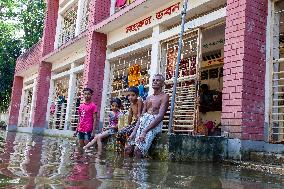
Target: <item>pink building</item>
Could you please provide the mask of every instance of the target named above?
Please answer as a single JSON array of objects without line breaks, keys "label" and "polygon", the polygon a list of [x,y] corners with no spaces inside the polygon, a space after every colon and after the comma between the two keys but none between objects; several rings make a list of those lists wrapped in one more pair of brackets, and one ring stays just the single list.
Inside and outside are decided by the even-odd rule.
[{"label": "pink building", "polygon": [[[99,107],[99,121],[101,127],[106,123],[105,114],[109,109],[109,100],[115,96],[121,97],[127,108],[127,101],[122,94],[128,86],[139,86],[146,93],[151,94],[151,77],[158,72],[164,74],[166,79],[165,92],[172,94],[173,72],[177,55],[178,34],[180,30],[180,16],[183,0],[129,0],[47,0],[47,9],[43,39],[18,58],[15,73],[8,130],[15,130],[23,132],[31,132],[72,135],[78,121],[76,110],[81,100],[80,90],[86,86],[95,90],[94,101]],[[183,45],[181,67],[179,74],[173,133],[180,134],[204,134],[204,125],[210,121],[220,126],[223,134],[229,138],[229,146],[233,154],[245,148],[262,149],[273,151],[280,151],[284,149],[282,144],[271,144],[284,142],[284,92],[283,41],[283,17],[284,3],[270,0],[198,0],[189,0]],[[215,103],[209,102],[211,108],[206,110],[199,108],[196,97],[199,92],[196,84],[206,84],[214,94]],[[169,118],[167,114],[164,121],[165,129]]]}]

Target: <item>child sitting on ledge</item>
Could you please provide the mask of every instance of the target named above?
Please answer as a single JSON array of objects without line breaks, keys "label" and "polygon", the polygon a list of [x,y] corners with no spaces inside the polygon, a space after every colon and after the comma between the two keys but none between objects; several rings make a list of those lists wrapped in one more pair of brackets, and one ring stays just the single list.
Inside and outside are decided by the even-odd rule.
[{"label": "child sitting on ledge", "polygon": [[128,116],[128,122],[127,126],[121,129],[117,134],[117,138],[116,143],[117,147],[117,151],[123,151],[126,143],[129,137],[133,131],[140,116],[142,111],[142,108],[143,104],[142,99],[138,98],[139,94],[139,89],[136,87],[130,87],[128,90],[128,98],[131,104],[130,105]]},{"label": "child sitting on ledge", "polygon": [[103,127],[103,132],[95,136],[94,139],[85,146],[82,148],[86,149],[91,146],[95,144],[97,142],[98,147],[98,151],[101,151],[102,147],[102,139],[106,138],[117,133],[118,127],[118,121],[120,114],[120,109],[122,104],[120,99],[118,98],[116,98],[111,101],[111,110],[112,110],[109,114],[109,126],[104,128]]}]

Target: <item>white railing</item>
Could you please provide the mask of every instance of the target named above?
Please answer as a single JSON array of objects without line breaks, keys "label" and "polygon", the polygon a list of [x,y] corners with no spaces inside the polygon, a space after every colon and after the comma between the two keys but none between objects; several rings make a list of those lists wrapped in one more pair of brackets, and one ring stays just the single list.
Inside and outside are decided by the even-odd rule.
[{"label": "white railing", "polygon": [[76,22],[72,23],[69,27],[63,27],[59,35],[58,47],[59,47],[65,43],[66,43],[70,40],[75,37],[75,34]]}]

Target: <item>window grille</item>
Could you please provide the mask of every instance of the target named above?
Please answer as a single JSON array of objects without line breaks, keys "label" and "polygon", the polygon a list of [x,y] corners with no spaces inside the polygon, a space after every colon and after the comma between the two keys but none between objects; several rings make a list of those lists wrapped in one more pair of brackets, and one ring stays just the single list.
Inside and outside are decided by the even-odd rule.
[{"label": "window grille", "polygon": [[65,121],[68,95],[69,81],[69,77],[64,77],[66,78],[59,79],[54,81],[55,90],[53,91],[51,104],[50,109],[49,129],[56,129],[63,130],[64,128]]},{"label": "window grille", "polygon": [[[185,35],[183,41],[183,46],[180,67],[179,65],[179,69],[176,98],[175,104],[173,126],[173,131],[176,133],[191,133],[193,132],[198,113],[197,110],[196,98],[197,90],[196,86],[197,82],[197,67],[198,57],[197,59],[198,51],[198,32],[192,32]],[[175,67],[177,62],[178,48],[178,37],[162,44],[161,69],[164,74],[166,79],[165,92],[169,94],[171,100],[173,89],[173,84],[175,71]],[[162,130],[167,131],[168,129],[170,110],[170,106],[164,118],[163,122],[164,126]]]},{"label": "window grille", "polygon": [[136,65],[140,66],[139,77],[139,81],[134,86],[138,86],[143,80],[145,89],[145,93],[148,93],[149,87],[149,78],[150,76],[148,72],[150,68],[151,56],[151,51],[145,51],[138,53],[130,54],[127,56],[123,58],[121,58],[113,62],[111,62],[110,79],[108,87],[107,99],[106,103],[104,121],[104,126],[108,126],[108,115],[111,110],[110,107],[110,103],[111,99],[117,97],[121,99],[123,103],[123,109],[122,111],[125,115],[125,119],[127,116],[127,114],[130,104],[125,94],[129,86],[128,75],[129,77],[129,68],[135,65]]},{"label": "window grille", "polygon": [[29,126],[29,122],[31,111],[32,95],[32,90],[33,90],[31,87],[30,89],[24,90],[24,99],[21,118],[21,122],[20,126],[23,127],[27,127]]},{"label": "window grille", "polygon": [[272,75],[272,102],[271,100],[272,105],[270,119],[270,142],[277,143],[284,143],[284,34],[284,2],[281,1],[274,4],[274,9],[272,18],[273,38],[273,45],[272,52],[273,56]]}]

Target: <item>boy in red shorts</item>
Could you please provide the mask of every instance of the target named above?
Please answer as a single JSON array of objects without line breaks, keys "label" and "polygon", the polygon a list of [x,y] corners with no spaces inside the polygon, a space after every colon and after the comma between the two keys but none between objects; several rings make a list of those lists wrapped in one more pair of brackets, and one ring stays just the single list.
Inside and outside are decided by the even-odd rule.
[{"label": "boy in red shorts", "polygon": [[74,135],[74,136],[78,135],[79,143],[82,148],[84,146],[90,142],[92,134],[94,137],[95,132],[97,116],[97,106],[91,101],[91,97],[93,93],[93,90],[89,88],[85,88],[83,89],[84,103],[80,105],[78,110],[79,118],[79,123],[77,127],[76,132]]}]

